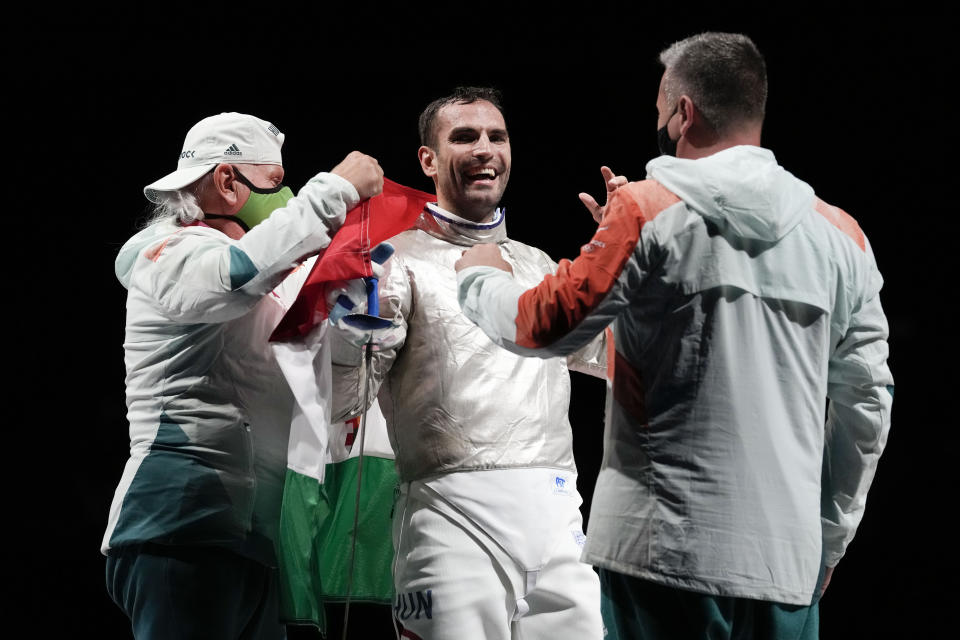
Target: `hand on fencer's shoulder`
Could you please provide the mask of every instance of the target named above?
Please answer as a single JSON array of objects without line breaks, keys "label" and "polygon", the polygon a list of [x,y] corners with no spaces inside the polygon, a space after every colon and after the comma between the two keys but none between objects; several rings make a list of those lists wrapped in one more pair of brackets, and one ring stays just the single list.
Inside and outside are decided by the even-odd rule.
[{"label": "hand on fencer's shoulder", "polygon": [[601,173],[605,183],[606,195],[606,199],[603,206],[599,205],[597,201],[589,194],[585,192],[581,192],[578,196],[581,201],[591,214],[595,221],[599,224],[605,214],[610,194],[628,183],[627,177],[620,175],[615,175],[613,171],[606,166],[601,166]]},{"label": "hand on fencer's shoulder", "polygon": [[485,244],[478,244],[463,252],[460,259],[454,265],[456,271],[458,272],[463,269],[474,266],[491,266],[508,272],[512,274],[513,272],[511,265],[503,259],[498,245],[489,243]]},{"label": "hand on fencer's shoulder", "polygon": [[344,178],[353,184],[362,200],[375,196],[381,193],[383,189],[383,179],[384,173],[376,159],[358,151],[351,151],[337,166],[333,168],[331,172]]}]

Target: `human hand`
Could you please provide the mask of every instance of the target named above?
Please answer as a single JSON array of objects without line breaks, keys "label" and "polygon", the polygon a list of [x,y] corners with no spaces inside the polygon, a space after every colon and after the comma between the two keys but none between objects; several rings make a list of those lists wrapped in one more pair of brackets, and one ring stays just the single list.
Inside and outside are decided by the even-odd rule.
[{"label": "human hand", "polygon": [[[335,324],[335,348],[338,354],[344,354],[343,345],[349,345],[349,349],[358,350],[367,345],[373,346],[375,351],[396,348],[402,341],[403,333],[397,320],[391,320],[387,326],[380,328],[361,327],[349,324],[345,321],[340,321]],[[345,362],[343,355],[339,355],[335,360]]]},{"label": "human hand", "polygon": [[[366,278],[357,278],[347,281],[340,281],[330,288],[327,295],[327,305],[329,321],[335,324],[348,313],[367,313],[369,286]],[[383,242],[375,247],[371,252],[371,266],[374,278],[378,280],[383,276],[384,270],[383,264],[392,256],[395,250],[392,244],[388,242]]]},{"label": "human hand", "polygon": [[499,247],[495,244],[477,244],[462,253],[461,258],[455,262],[454,268],[458,272],[463,269],[473,266],[491,266],[508,272],[512,274],[513,272],[511,265],[502,258]]},{"label": "human hand", "polygon": [[367,288],[365,279],[360,278],[336,282],[327,292],[327,301],[328,318],[331,324],[338,324],[343,317],[352,313],[365,313],[367,308]]},{"label": "human hand", "polygon": [[590,212],[596,222],[600,223],[605,213],[610,194],[619,188],[627,184],[627,179],[623,176],[616,176],[610,168],[602,165],[601,172],[606,188],[606,199],[604,205],[600,206],[594,198],[587,193],[583,192],[579,193],[579,198],[584,205]]},{"label": "human hand", "polygon": [[383,179],[384,173],[376,159],[358,151],[351,151],[337,166],[333,168],[331,172],[349,181],[356,189],[362,201],[381,193],[383,189]]}]

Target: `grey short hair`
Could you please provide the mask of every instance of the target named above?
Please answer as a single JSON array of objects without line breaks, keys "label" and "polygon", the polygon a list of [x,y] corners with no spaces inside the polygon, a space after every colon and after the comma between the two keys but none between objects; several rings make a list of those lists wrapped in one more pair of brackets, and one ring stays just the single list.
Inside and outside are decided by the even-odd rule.
[{"label": "grey short hair", "polygon": [[197,198],[189,187],[174,191],[157,192],[156,196],[159,201],[149,214],[144,226],[148,226],[166,220],[171,219],[182,225],[188,225],[205,217],[199,205]]},{"label": "grey short hair", "polygon": [[705,32],[674,43],[659,53],[659,60],[665,68],[665,92],[668,104],[674,104],[682,94],[688,95],[713,129],[721,136],[745,124],[761,123],[764,117],[767,94],[767,78],[764,58],[750,38],[742,34],[731,33]]}]

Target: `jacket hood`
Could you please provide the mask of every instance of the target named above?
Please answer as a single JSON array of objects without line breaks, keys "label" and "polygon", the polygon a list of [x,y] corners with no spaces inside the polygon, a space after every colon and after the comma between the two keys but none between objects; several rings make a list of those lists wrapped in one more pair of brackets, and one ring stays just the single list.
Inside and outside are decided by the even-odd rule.
[{"label": "jacket hood", "polygon": [[129,289],[133,269],[139,254],[150,245],[175,232],[181,228],[175,223],[170,220],[164,220],[148,226],[129,239],[121,248],[115,260],[115,273],[118,279],[125,288]]},{"label": "jacket hood", "polygon": [[772,151],[754,146],[735,146],[696,160],[681,159],[669,156],[661,156],[647,163],[647,177],[655,180],[675,194],[700,215],[714,222],[722,229],[742,237],[770,241],[779,240],[797,225],[814,204],[814,192],[812,188],[778,165]]}]

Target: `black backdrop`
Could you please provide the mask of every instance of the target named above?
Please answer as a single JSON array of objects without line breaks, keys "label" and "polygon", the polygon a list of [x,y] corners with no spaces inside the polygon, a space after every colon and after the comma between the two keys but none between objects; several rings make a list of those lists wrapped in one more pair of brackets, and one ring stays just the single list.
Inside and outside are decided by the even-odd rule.
[{"label": "black backdrop", "polygon": [[[957,77],[947,13],[919,5],[882,12],[875,6],[765,8],[760,4],[648,7],[635,3],[586,3],[581,7],[523,4],[510,10],[489,6],[407,5],[296,9],[236,3],[202,11],[143,5],[108,11],[92,7],[67,14],[40,6],[7,23],[7,103],[23,110],[7,122],[18,167],[12,218],[18,230],[10,245],[8,366],[16,373],[10,425],[8,550],[16,596],[25,603],[9,617],[26,620],[41,638],[86,633],[105,638],[130,637],[125,620],[105,594],[99,544],[110,500],[127,454],[122,354],[124,291],[113,275],[113,258],[146,209],[141,187],[172,169],[187,128],[204,116],[230,110],[258,114],[285,131],[286,182],[295,187],[357,148],[378,158],[388,177],[416,188],[431,189],[416,162],[418,112],[429,100],[459,84],[494,85],[503,91],[514,156],[513,175],[504,200],[510,234],[559,258],[573,257],[594,226],[575,196],[580,189],[601,195],[600,164],[638,180],[656,151],[654,105],[660,73],[655,54],[676,39],[704,30],[742,31],[752,36],[767,59],[771,88],[764,142],[791,172],[813,184],[821,197],[855,215],[871,241],[886,281],[882,296],[891,326],[891,365],[898,383],[893,430],[870,496],[865,519],[822,604],[822,637],[935,637],[956,595],[956,536],[948,490],[958,440],[950,403],[953,285],[947,261],[957,226],[948,151],[957,142],[949,81]],[[571,411],[583,495],[589,501],[599,461],[603,406],[603,383],[576,374]],[[366,613],[354,619],[356,637],[387,637],[360,633],[380,620]]]}]

